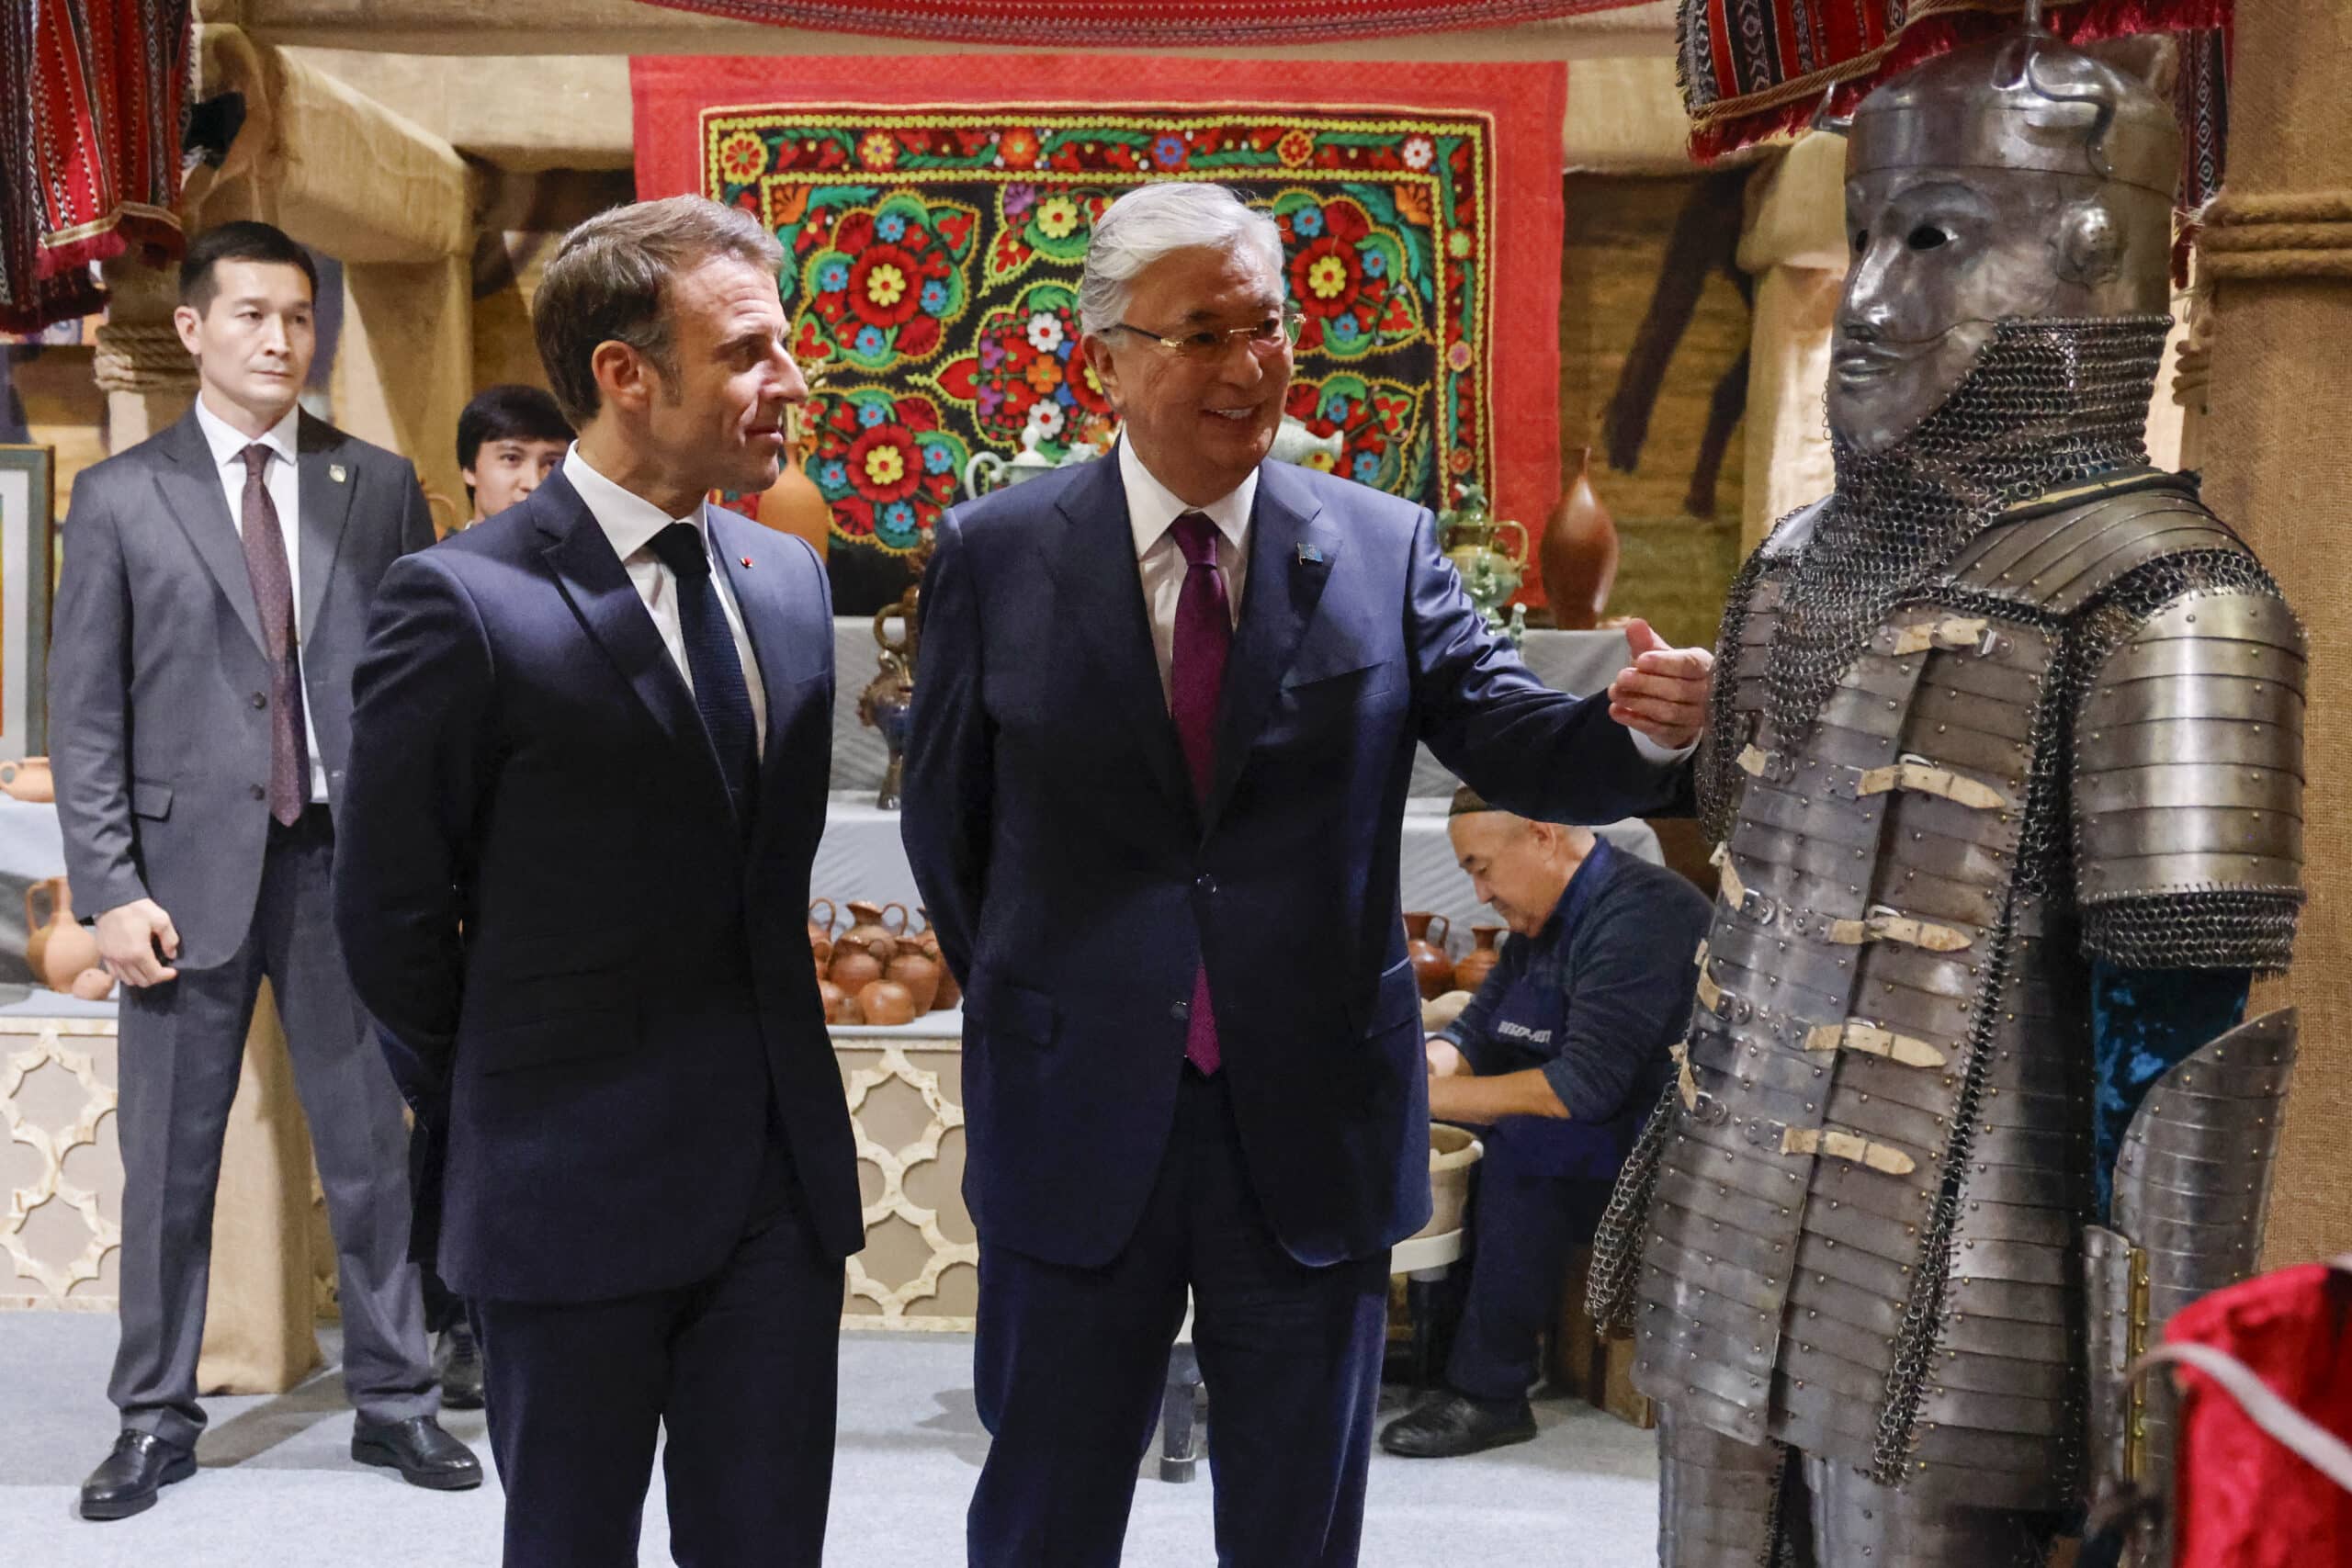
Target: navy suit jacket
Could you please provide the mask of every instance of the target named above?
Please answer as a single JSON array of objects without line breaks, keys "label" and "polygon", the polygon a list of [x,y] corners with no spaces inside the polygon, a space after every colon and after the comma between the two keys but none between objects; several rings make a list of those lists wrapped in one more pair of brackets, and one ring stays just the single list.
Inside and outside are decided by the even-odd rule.
[{"label": "navy suit jacket", "polygon": [[1253,1188],[1283,1247],[1310,1265],[1371,1255],[1416,1230],[1428,1217],[1426,1073],[1416,982],[1405,956],[1399,906],[1400,826],[1418,739],[1496,803],[1532,817],[1592,823],[1663,808],[1680,795],[1681,770],[1645,761],[1600,697],[1575,700],[1544,688],[1469,604],[1426,508],[1275,461],[1260,469],[1243,605],[1223,691],[1216,771],[1208,800],[1196,803],[1160,686],[1117,461],[1105,459],[1004,491],[944,517],[921,602],[923,627],[905,781],[902,834],[944,952],[966,991],[967,1196],[983,1241],[1078,1268],[1108,1261],[1133,1233],[1170,1136],[1196,967],[1205,962],[1229,1089]]},{"label": "navy suit jacket", "polygon": [[356,680],[351,761],[339,818],[336,911],[355,989],[383,1029],[395,1079],[445,1153],[440,1269],[458,1293],[497,1300],[586,1301],[675,1286],[715,1274],[743,1234],[756,1194],[773,1100],[815,1231],[836,1256],[862,1241],[852,1134],[807,948],[808,877],[826,812],[834,680],[829,598],[821,566],[806,545],[713,508],[707,520],[766,684],[767,728],[753,831],[741,833],[692,696],[609,542],[560,470],[516,508],[396,564],[384,577]]}]

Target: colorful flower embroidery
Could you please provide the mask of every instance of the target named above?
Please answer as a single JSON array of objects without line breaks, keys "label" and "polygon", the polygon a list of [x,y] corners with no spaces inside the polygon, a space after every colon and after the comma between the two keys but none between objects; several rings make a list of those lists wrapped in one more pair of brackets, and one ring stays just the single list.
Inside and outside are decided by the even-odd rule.
[{"label": "colorful flower embroidery", "polygon": [[721,170],[729,181],[747,183],[757,179],[767,169],[770,149],[763,137],[745,130],[729,135],[720,142],[718,155]]}]

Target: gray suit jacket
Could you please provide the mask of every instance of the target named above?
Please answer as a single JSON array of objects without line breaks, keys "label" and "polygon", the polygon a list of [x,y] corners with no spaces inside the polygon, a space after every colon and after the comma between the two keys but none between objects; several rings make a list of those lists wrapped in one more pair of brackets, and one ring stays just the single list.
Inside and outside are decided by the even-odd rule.
[{"label": "gray suit jacket", "polygon": [[[246,938],[254,917],[270,818],[266,791],[270,772],[269,668],[239,535],[194,412],[169,428],[95,467],[77,479],[66,524],[49,670],[52,765],[74,907],[85,919],[140,897],[152,897],[170,914],[181,937],[180,966],[203,968],[228,962]],[[412,464],[304,415],[296,439],[300,507],[298,569],[302,672],[331,799],[339,798],[349,742],[352,676],[377,584],[392,559],[434,542],[429,514]]]}]

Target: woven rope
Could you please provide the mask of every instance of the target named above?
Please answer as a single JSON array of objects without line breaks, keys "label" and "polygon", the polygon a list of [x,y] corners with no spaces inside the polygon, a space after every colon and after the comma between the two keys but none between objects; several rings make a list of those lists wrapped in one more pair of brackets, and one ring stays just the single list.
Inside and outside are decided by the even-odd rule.
[{"label": "woven rope", "polygon": [[110,324],[99,328],[94,357],[94,377],[100,388],[108,392],[138,393],[183,389],[197,380],[196,367],[173,326]]},{"label": "woven rope", "polygon": [[2352,191],[2325,191],[2222,197],[2211,206],[2199,243],[2202,267],[2214,278],[2272,279],[2304,277],[2352,277]]}]

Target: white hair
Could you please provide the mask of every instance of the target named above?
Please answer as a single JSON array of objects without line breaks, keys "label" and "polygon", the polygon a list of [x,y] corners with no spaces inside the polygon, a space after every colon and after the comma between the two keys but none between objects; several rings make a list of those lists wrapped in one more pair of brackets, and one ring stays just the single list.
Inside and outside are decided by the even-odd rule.
[{"label": "white hair", "polygon": [[1283,257],[1280,229],[1272,218],[1246,205],[1236,192],[1223,186],[1193,181],[1145,184],[1117,198],[1096,219],[1084,260],[1079,303],[1081,331],[1098,334],[1119,323],[1130,301],[1134,282],[1146,269],[1170,254],[1182,249],[1247,247],[1255,251],[1276,277],[1283,274]]}]

